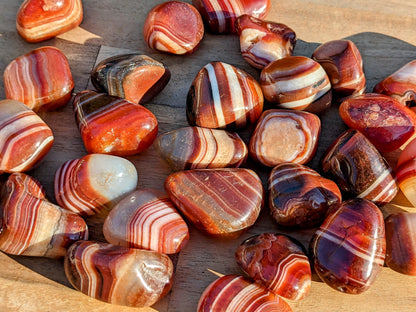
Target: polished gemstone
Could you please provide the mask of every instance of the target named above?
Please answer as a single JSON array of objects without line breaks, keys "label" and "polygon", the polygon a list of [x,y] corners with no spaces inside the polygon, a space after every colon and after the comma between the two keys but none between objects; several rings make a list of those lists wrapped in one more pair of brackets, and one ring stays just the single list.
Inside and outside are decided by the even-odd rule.
[{"label": "polished gemstone", "polygon": [[78,126],[86,149],[88,153],[98,153],[124,156],[136,154],[142,152],[150,146],[156,138],[158,131],[158,123],[156,118],[151,111],[139,104],[133,103],[118,97],[109,95],[105,93],[99,93],[87,90],[79,93],[73,98],[73,106]]},{"label": "polished gemstone", "polygon": [[197,127],[185,127],[162,134],[155,140],[155,146],[162,158],[175,170],[215,168],[232,167],[238,167],[245,163],[248,153],[247,146],[237,133],[228,132],[224,130],[212,129]]},{"label": "polished gemstone", "polygon": [[270,174],[269,181],[269,206],[273,217],[279,225],[305,228],[320,225],[326,216],[327,211],[330,206],[341,202],[341,193],[337,185],[331,180],[325,178],[315,171],[303,165],[292,163],[282,163],[273,168]]},{"label": "polished gemstone", "polygon": [[165,193],[151,189],[141,189],[133,192],[122,199],[110,212],[105,221],[103,228],[103,232],[107,241],[112,244],[133,248],[137,248],[151,250],[166,254],[171,254],[179,252],[187,243],[189,239],[189,231],[185,222],[179,214],[171,201]]},{"label": "polished gemstone", "polygon": [[260,79],[260,83],[265,99],[280,108],[286,108],[300,110],[304,110],[315,113],[320,113],[330,106],[332,97],[331,84],[327,74],[321,65],[317,62],[309,58],[302,56],[290,56],[274,61],[262,69]]},{"label": "polished gemstone", "polygon": [[165,188],[171,199],[179,210],[186,218],[190,223],[203,232],[211,236],[219,238],[235,238],[242,234],[246,229],[254,224],[258,217],[262,207],[263,201],[263,187],[260,179],[254,171],[247,169],[231,168],[226,169],[199,169],[177,172],[169,175],[165,182]]},{"label": "polished gemstone", "polygon": [[212,282],[204,291],[201,296],[198,303],[197,312],[206,312],[204,311],[217,312],[229,311],[236,312],[265,312],[269,311],[284,312],[292,312],[292,310],[286,302],[278,296],[259,285],[250,281],[242,276],[232,275],[225,275]]},{"label": "polished gemstone", "polygon": [[82,22],[83,16],[82,0],[25,0],[19,9],[16,19],[16,27],[19,34],[21,36],[28,42],[39,42],[51,38],[68,31],[78,26]]},{"label": "polished gemstone", "polygon": [[236,28],[237,32],[240,37],[240,49],[243,57],[248,63],[254,67],[261,69],[273,61],[287,56],[291,56],[296,43],[296,35],[294,31],[286,25],[269,21],[265,21],[246,14],[240,16],[236,21]]},{"label": "polished gemstone", "polygon": [[187,116],[189,124],[209,128],[215,128],[240,129],[245,127],[251,123],[255,123],[259,117],[263,109],[263,96],[260,85],[252,76],[240,69],[228,64],[221,62],[212,62],[203,67],[199,72],[192,83],[187,98]]},{"label": "polished gemstone", "polygon": [[135,166],[128,160],[117,156],[98,154],[90,154],[81,158],[67,161],[56,171],[54,183],[55,193],[55,198],[59,205],[68,210],[75,212],[84,216],[90,216],[112,208],[118,201],[132,191],[136,189],[137,185],[138,177]]},{"label": "polished gemstone", "polygon": [[309,291],[311,284],[311,269],[308,258],[300,244],[287,236],[273,233],[265,233],[248,238],[237,249],[235,255],[238,264],[246,274],[256,282],[279,296],[293,300],[299,300],[304,298]]},{"label": "polished gemstone", "polygon": [[389,96],[372,93],[361,95],[343,101],[339,108],[339,114],[348,127],[358,130],[367,137],[380,152],[390,152],[400,148],[415,134],[416,124],[416,114],[410,109]]},{"label": "polished gemstone", "polygon": [[334,40],[325,43],[319,46],[312,55],[312,58],[319,63],[324,69],[329,77],[334,95],[339,98],[343,98],[364,93],[366,86],[366,82],[361,54],[355,44],[349,40]]},{"label": "polished gemstone", "polygon": [[341,190],[351,193],[360,198],[364,198],[372,201],[379,205],[382,205],[391,201],[397,193],[398,189],[393,174],[392,169],[370,141],[359,131],[350,129],[346,131],[337,138],[327,150],[322,160],[322,167],[324,172],[333,176],[337,184]]},{"label": "polished gemstone", "polygon": [[401,153],[398,160],[397,165],[396,172],[396,176],[398,184],[401,190],[406,197],[412,204],[416,208],[416,139],[413,139],[404,149]]},{"label": "polished gemstone", "polygon": [[148,14],[145,21],[143,29],[144,39],[150,48],[164,52],[182,55],[183,54],[192,53],[198,46],[204,35],[204,25],[200,14],[193,6],[187,3],[178,1],[167,1],[155,6]]},{"label": "polished gemstone", "polygon": [[42,257],[57,258],[65,256],[66,250],[71,244],[78,240],[88,239],[88,232],[86,223],[81,217],[74,213],[66,211],[60,207],[49,202],[45,197],[45,191],[38,181],[28,175],[21,173],[14,173],[9,176],[3,187],[2,198],[0,206],[0,250],[9,254]]},{"label": "polished gemstone", "polygon": [[147,103],[155,96],[162,91],[169,81],[171,76],[169,69],[163,64],[145,55],[135,54],[124,54],[114,56],[101,61],[93,70],[91,74],[91,81],[95,88],[100,92],[107,93],[111,95],[121,97],[131,102],[141,104]]},{"label": "polished gemstone", "polygon": [[312,238],[310,246],[313,258],[312,262],[316,272],[323,281],[336,290],[347,293],[356,294],[366,291],[374,282],[384,263],[386,246],[384,220],[380,209],[374,204],[364,199],[357,198],[344,202],[336,209],[331,212]]},{"label": "polished gemstone", "polygon": [[304,164],[311,160],[315,153],[317,147],[321,126],[320,119],[314,114],[301,111],[277,109],[272,109],[264,112],[259,120],[250,140],[249,148],[249,152],[252,158],[257,161],[266,166],[272,167],[284,162],[290,162]]},{"label": "polished gemstone", "polygon": [[192,4],[197,8],[210,32],[215,33],[236,33],[236,28],[235,21],[240,15],[247,14],[253,16],[253,17],[262,19],[266,17],[270,10],[271,6],[271,0],[192,0]]},{"label": "polished gemstone", "polygon": [[144,307],[151,306],[167,294],[172,287],[173,273],[173,264],[168,256],[152,251],[122,247],[99,242],[87,241],[78,241],[69,248],[65,260],[65,272],[68,279],[74,288],[91,297],[102,301],[114,304],[135,307]]},{"label": "polished gemstone", "polygon": [[12,100],[2,100],[0,103],[0,174],[6,172],[10,173],[27,171],[35,167],[46,155],[50,150],[54,141],[54,137],[52,131],[44,121],[24,104],[18,101]]},{"label": "polished gemstone", "polygon": [[416,275],[416,213],[404,212],[390,214],[385,220],[386,240],[386,265],[397,272],[408,275]]}]

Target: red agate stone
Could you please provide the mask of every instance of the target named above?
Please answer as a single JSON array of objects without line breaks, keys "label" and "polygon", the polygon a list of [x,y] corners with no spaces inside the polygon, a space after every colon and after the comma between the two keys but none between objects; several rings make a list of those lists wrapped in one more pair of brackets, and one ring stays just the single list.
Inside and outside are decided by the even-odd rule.
[{"label": "red agate stone", "polygon": [[54,140],[53,133],[46,123],[35,113],[22,103],[14,100],[2,100],[0,103],[0,173],[7,172],[9,173],[27,171],[35,167],[46,155],[52,147]]},{"label": "red agate stone", "polygon": [[244,14],[250,15],[254,17],[262,19],[266,17],[271,8],[271,0],[193,0],[192,3],[198,10],[201,14],[203,19],[209,30],[213,33],[236,33],[236,27],[235,22],[238,17]]},{"label": "red agate stone", "polygon": [[131,193],[120,201],[110,212],[105,220],[103,227],[103,233],[107,241],[112,244],[121,246],[151,250],[166,254],[171,254],[179,252],[186,244],[189,239],[189,231],[185,222],[179,214],[171,201],[166,194],[156,190],[150,189],[140,189]]},{"label": "red agate stone", "polygon": [[387,95],[399,101],[401,104],[409,106],[415,104],[416,100],[416,60],[413,60],[402,67],[392,74],[376,84],[373,90],[373,92]]},{"label": "red agate stone", "polygon": [[273,168],[270,174],[269,181],[269,206],[273,217],[279,225],[305,228],[318,225],[325,219],[328,208],[341,201],[341,193],[337,185],[332,181],[321,176],[315,171],[303,165],[292,163],[283,163]]},{"label": "red agate stone", "polygon": [[39,42],[51,38],[68,31],[76,27],[82,22],[83,16],[82,0],[25,0],[19,9],[16,19],[16,27],[19,34],[21,36],[28,42]]},{"label": "red agate stone", "polygon": [[193,81],[188,93],[187,102],[187,116],[189,124],[202,127],[211,128],[241,129],[257,121],[263,109],[263,96],[260,85],[252,76],[240,69],[228,64],[221,62],[213,62],[208,64],[201,69]]},{"label": "red agate stone", "polygon": [[246,229],[254,224],[258,217],[262,207],[263,201],[263,187],[260,179],[254,171],[248,169],[231,168],[227,169],[199,169],[177,172],[169,175],[165,182],[165,188],[171,199],[179,210],[186,218],[190,222],[197,228],[208,235],[219,238],[235,238],[242,234]]},{"label": "red agate stone", "polygon": [[312,238],[310,245],[313,258],[312,262],[316,272],[323,281],[336,290],[347,293],[356,294],[366,291],[374,282],[384,263],[386,246],[384,220],[380,209],[374,204],[364,199],[353,199],[343,203],[328,216]]},{"label": "red agate stone", "polygon": [[300,111],[276,109],[272,109],[264,112],[259,120],[250,140],[249,148],[249,152],[252,158],[257,161],[266,166],[272,167],[284,162],[290,162],[302,164],[307,163],[313,156],[316,150],[321,127],[320,119],[314,114],[306,112]]},{"label": "red agate stone", "polygon": [[144,38],[149,47],[156,50],[180,55],[193,52],[197,47],[202,39],[204,34],[204,28],[202,19],[198,11],[190,4],[178,1],[167,1],[156,6],[149,12],[146,18],[143,29]]},{"label": "red agate stone", "polygon": [[156,117],[146,108],[139,104],[133,103],[118,97],[86,90],[79,93],[73,98],[73,105],[77,123],[86,149],[88,153],[98,153],[124,156],[136,154],[142,152],[150,146],[156,138],[158,131],[158,123]]},{"label": "red agate stone", "polygon": [[46,46],[34,50],[13,60],[6,68],[4,72],[4,82],[6,98],[16,100],[22,102],[34,111],[45,110],[50,111],[65,105],[71,99],[74,83],[67,58],[58,48]]},{"label": "red agate stone", "polygon": [[309,291],[311,284],[311,269],[308,258],[305,254],[301,245],[287,236],[273,233],[264,233],[247,239],[237,248],[235,255],[238,264],[246,274],[256,282],[276,294],[285,298],[293,300],[299,300],[304,298]]},{"label": "red agate stone", "polygon": [[216,312],[230,311],[237,312],[264,312],[269,311],[288,312],[292,312],[292,310],[286,302],[278,296],[259,285],[255,283],[252,283],[247,279],[241,276],[233,275],[225,275],[212,282],[203,292],[199,300],[197,310],[199,312],[207,312],[205,311]]},{"label": "red agate stone", "polygon": [[296,35],[294,31],[286,25],[269,21],[265,21],[246,14],[239,17],[236,21],[236,28],[237,32],[240,37],[240,47],[243,58],[252,66],[261,69],[273,61],[287,56],[291,56],[296,43]]},{"label": "red agate stone", "polygon": [[93,70],[91,74],[91,81],[97,91],[124,98],[131,102],[142,104],[149,102],[155,96],[166,86],[171,77],[169,69],[161,63],[145,55],[135,54],[124,54],[114,56],[101,61]]},{"label": "red agate stone", "polygon": [[15,173],[10,175],[3,187],[2,198],[0,205],[0,250],[9,254],[31,256],[55,258],[63,257],[66,253],[66,249],[73,243],[78,240],[88,239],[88,232],[86,223],[81,217],[74,213],[66,211],[60,207],[49,202],[45,197],[45,191],[38,181],[28,175],[21,173]]},{"label": "red agate stone", "polygon": [[319,63],[325,70],[330,80],[334,94],[338,97],[343,98],[349,96],[365,93],[366,81],[363,69],[363,63],[361,55],[355,44],[349,40],[333,40],[323,44],[316,49],[312,55],[312,58]]},{"label": "red agate stone", "polygon": [[246,161],[248,153],[247,146],[237,133],[228,132],[224,130],[212,129],[197,127],[186,127],[162,134],[155,140],[155,146],[161,156],[174,170],[197,169],[213,168],[234,167],[238,167]]},{"label": "red agate stone", "polygon": [[332,97],[330,81],[325,71],[319,63],[309,58],[302,56],[289,56],[273,62],[263,68],[260,78],[260,83],[265,99],[280,108],[287,108],[299,110],[304,110],[315,113],[321,112],[330,106]]},{"label": "red agate stone", "polygon": [[151,306],[167,294],[171,290],[173,279],[173,264],[168,256],[152,251],[122,247],[99,242],[87,241],[78,241],[69,248],[64,263],[66,276],[74,288],[91,297],[102,301],[114,304],[135,307],[144,307]]},{"label": "red agate stone", "polygon": [[390,215],[385,219],[386,241],[386,265],[397,272],[408,275],[416,275],[416,213],[400,212],[402,213],[395,213]]},{"label": "red agate stone", "polygon": [[346,131],[333,142],[326,152],[322,160],[322,167],[324,172],[332,175],[336,181],[340,189],[353,194],[360,198],[364,198],[372,201],[380,205],[390,202],[394,198],[397,193],[397,186],[391,168],[374,146],[365,136],[358,131],[350,129]]},{"label": "red agate stone", "polygon": [[416,115],[412,110],[390,97],[385,95],[371,93],[362,95],[345,100],[339,107],[339,113],[343,121],[351,128],[361,131],[374,145],[380,152],[390,152],[399,148],[407,142],[412,137],[415,132],[416,126]]},{"label": "red agate stone", "polygon": [[401,190],[408,200],[416,207],[416,139],[413,139],[404,149],[401,153],[398,160],[396,171],[396,176],[398,184]]}]

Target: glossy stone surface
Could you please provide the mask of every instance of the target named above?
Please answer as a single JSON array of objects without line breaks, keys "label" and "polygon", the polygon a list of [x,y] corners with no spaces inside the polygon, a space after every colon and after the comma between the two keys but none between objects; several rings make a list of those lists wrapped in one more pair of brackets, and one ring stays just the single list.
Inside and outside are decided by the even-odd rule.
[{"label": "glossy stone surface", "polygon": [[268,183],[269,195],[269,206],[273,217],[279,225],[306,228],[318,225],[325,219],[328,208],[342,201],[341,193],[337,185],[331,180],[325,178],[315,171],[303,165],[292,163],[282,163],[273,168],[270,174]]},{"label": "glossy stone surface", "polygon": [[189,239],[189,231],[185,222],[179,214],[171,201],[165,193],[151,189],[141,189],[133,192],[122,199],[110,212],[105,220],[103,227],[103,233],[107,241],[114,245],[151,250],[166,254],[171,254],[179,252],[187,243]]},{"label": "glossy stone surface", "polygon": [[137,54],[124,54],[114,56],[103,60],[94,68],[91,74],[91,81],[95,88],[100,92],[124,98],[131,102],[141,104],[147,103],[155,96],[162,91],[169,81],[171,76],[169,69],[163,64],[145,55]]},{"label": "glossy stone surface", "polygon": [[91,297],[102,301],[114,304],[135,307],[144,307],[151,306],[167,294],[172,287],[173,271],[173,264],[168,256],[152,251],[122,247],[99,242],[85,241],[79,241],[70,247],[65,258],[65,272],[68,279],[74,288]]},{"label": "glossy stone surface", "polygon": [[253,67],[261,69],[271,62],[284,57],[292,55],[296,42],[296,33],[290,28],[283,24],[270,21],[265,21],[246,14],[237,18],[236,23],[236,29],[237,33],[240,37],[240,48],[243,58]]},{"label": "glossy stone surface", "polygon": [[355,44],[349,40],[334,40],[325,43],[319,46],[312,55],[312,58],[322,66],[326,72],[331,82],[333,93],[337,98],[343,98],[364,93],[366,86],[366,82],[361,54]]},{"label": "glossy stone surface", "polygon": [[280,108],[287,108],[299,110],[303,110],[315,113],[320,113],[330,106],[332,97],[331,84],[327,74],[321,65],[317,62],[309,58],[302,56],[289,56],[273,62],[263,68],[260,78],[260,83],[265,99]]},{"label": "glossy stone surface", "polygon": [[328,216],[312,238],[310,245],[313,258],[312,262],[316,272],[323,281],[333,288],[339,291],[352,294],[358,294],[367,290],[374,282],[384,263],[386,246],[384,221],[381,211],[375,204],[363,199],[355,199],[344,202]]},{"label": "glossy stone surface", "polygon": [[148,148],[156,138],[158,131],[158,123],[156,118],[151,111],[141,105],[130,102],[121,98],[102,93],[87,90],[79,93],[73,98],[73,106],[76,119],[85,147],[88,153],[97,153],[117,155],[122,156],[133,155],[141,152]]},{"label": "glossy stone surface", "polygon": [[9,176],[2,189],[2,197],[0,205],[0,250],[9,254],[18,255],[57,258],[64,256],[68,247],[73,243],[78,240],[88,239],[88,232],[86,223],[82,218],[74,213],[66,211],[60,207],[49,202],[45,197],[45,190],[36,179],[22,173],[14,173]]},{"label": "glossy stone surface", "polygon": [[43,110],[48,111],[56,109],[65,105],[71,99],[74,83],[68,61],[65,55],[57,48],[49,46],[44,46],[18,57],[8,64],[3,75],[6,99],[13,99],[24,103],[31,109],[35,111]]},{"label": "glossy stone surface", "polygon": [[197,10],[191,5],[187,3],[178,1],[167,1],[156,6],[149,12],[144,23],[143,32],[144,38],[148,46],[153,49],[180,55],[190,53],[196,49],[203,37],[204,33],[204,28],[201,16]]},{"label": "glossy stone surface", "polygon": [[210,32],[215,33],[236,33],[236,27],[235,22],[238,17],[244,14],[250,15],[254,17],[262,19],[266,17],[271,8],[271,0],[192,0],[192,4],[197,8]]},{"label": "glossy stone surface", "polygon": [[402,67],[392,74],[376,84],[372,92],[388,95],[397,100],[402,104],[407,106],[414,105],[416,101],[416,60],[413,60]]},{"label": "glossy stone surface", "polygon": [[260,179],[254,171],[247,169],[229,168],[227,169],[199,169],[177,172],[169,175],[165,182],[165,188],[168,194],[178,209],[190,223],[203,232],[211,236],[218,238],[236,238],[254,224],[258,217],[262,207],[263,201],[263,187]]},{"label": "glossy stone surface", "polygon": [[98,154],[89,154],[79,159],[75,159],[67,161],[56,171],[54,182],[55,197],[58,204],[64,208],[84,216],[90,216],[112,208],[116,202],[132,191],[137,187],[138,177],[135,166],[128,160],[117,156]]},{"label": "glossy stone surface", "polygon": [[308,258],[305,254],[301,245],[287,236],[273,233],[265,233],[248,238],[237,249],[235,254],[236,260],[241,269],[251,278],[256,282],[279,296],[293,300],[299,300],[304,298],[309,291],[311,284],[311,270]]},{"label": "glossy stone surface", "polygon": [[412,204],[416,208],[416,139],[413,139],[404,149],[401,153],[398,160],[396,170],[396,174],[397,182],[401,190],[406,197]]},{"label": "glossy stone surface", "polygon": [[227,167],[238,167],[246,162],[248,151],[247,146],[237,133],[221,130],[196,127],[185,127],[159,135],[155,142],[155,147],[161,156],[169,165],[175,171],[189,169],[222,168]]},{"label": "glossy stone surface", "polygon": [[273,293],[241,276],[233,275],[225,275],[212,282],[204,291],[201,296],[198,303],[197,312],[206,312],[204,311],[217,312],[229,311],[238,312],[264,312],[269,311],[288,312],[292,312],[292,310],[286,302],[278,296]]},{"label": "glossy stone surface", "polygon": [[255,160],[266,166],[272,167],[284,162],[290,162],[304,164],[311,160],[316,150],[321,127],[320,119],[315,115],[311,113],[300,111],[277,109],[271,109],[264,112],[258,122],[249,143],[249,152],[251,157]]},{"label": "glossy stone surface", "polygon": [[389,96],[372,93],[361,95],[343,101],[339,108],[339,114],[348,127],[358,130],[370,140],[379,151],[384,152],[390,152],[400,148],[415,134],[416,124],[416,114],[411,110]]},{"label": "glossy stone surface", "polygon": [[12,100],[2,100],[0,103],[0,174],[6,172],[10,173],[15,172],[21,172],[30,170],[36,166],[47,154],[50,150],[54,141],[54,137],[52,131],[44,121],[24,104],[18,101]]},{"label": "glossy stone surface", "polygon": [[386,265],[397,272],[408,275],[416,275],[416,213],[402,212],[389,215],[385,220],[386,240]]},{"label": "glossy stone surface", "polygon": [[324,172],[332,175],[337,184],[341,190],[354,194],[359,198],[364,198],[372,201],[379,205],[382,205],[391,201],[397,193],[398,189],[391,168],[385,160],[379,153],[372,143],[359,131],[350,129],[346,131],[337,138],[327,150],[322,160],[322,168]]},{"label": "glossy stone surface", "polygon": [[16,27],[19,35],[29,42],[38,42],[49,39],[66,32],[76,27],[82,22],[83,16],[82,0],[25,0],[20,7],[16,19]]},{"label": "glossy stone surface", "polygon": [[240,69],[228,64],[221,62],[211,62],[201,69],[193,81],[187,96],[187,117],[188,121],[191,126],[199,126],[208,128],[237,129],[241,129],[252,123],[255,123],[259,117],[263,109],[263,95],[259,84],[252,76]]}]

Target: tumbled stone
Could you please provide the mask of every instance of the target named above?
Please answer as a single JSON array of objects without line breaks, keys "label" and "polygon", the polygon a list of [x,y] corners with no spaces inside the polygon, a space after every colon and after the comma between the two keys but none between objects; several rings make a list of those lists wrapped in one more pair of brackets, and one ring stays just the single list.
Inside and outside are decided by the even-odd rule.
[{"label": "tumbled stone", "polygon": [[153,305],[171,290],[173,278],[173,264],[168,256],[152,251],[123,247],[99,242],[87,241],[78,241],[69,248],[64,262],[66,276],[74,288],[93,298],[113,304],[135,307],[145,307]]},{"label": "tumbled stone", "polygon": [[348,127],[358,130],[367,137],[380,152],[390,152],[400,148],[415,134],[416,124],[416,114],[406,106],[402,105],[397,101],[389,96],[371,93],[360,95],[343,101],[339,108],[339,114]]},{"label": "tumbled stone", "polygon": [[160,4],[151,9],[146,18],[143,29],[144,38],[148,46],[153,49],[180,55],[184,54],[191,53],[196,49],[203,37],[204,33],[204,28],[201,16],[195,7],[187,3],[178,1],[168,1]]},{"label": "tumbled stone", "polygon": [[416,213],[402,212],[389,215],[385,220],[386,240],[386,265],[390,268],[400,273],[408,275],[416,275],[416,243],[415,239],[416,235]]},{"label": "tumbled stone", "polygon": [[198,127],[185,127],[162,134],[155,140],[155,147],[161,156],[170,166],[173,170],[198,169],[213,168],[238,167],[246,162],[248,151],[247,146],[237,133],[228,132],[224,130],[211,129]]},{"label": "tumbled stone", "polygon": [[232,168],[225,169],[197,169],[177,172],[169,175],[165,182],[165,189],[173,202],[185,218],[197,228],[208,235],[218,238],[236,238],[254,224],[258,217],[262,207],[263,201],[263,187],[260,179],[254,171],[248,169]]},{"label": "tumbled stone", "polygon": [[249,149],[250,156],[255,160],[266,166],[273,167],[284,162],[290,162],[304,164],[311,160],[315,153],[319,137],[321,126],[320,119],[314,114],[301,111],[277,109],[271,109],[264,112],[260,118],[250,140]]},{"label": "tumbled stone", "polygon": [[68,103],[72,96],[72,91],[74,87],[74,83],[68,61],[65,55],[57,48],[49,46],[44,46],[18,57],[8,64],[3,74],[6,98],[16,100],[24,103],[31,109],[35,111],[43,110],[50,111],[63,106]]},{"label": "tumbled stone", "polygon": [[249,238],[242,243],[237,249],[235,255],[238,264],[247,275],[257,283],[265,287],[274,293],[282,297],[293,300],[298,300],[302,299],[308,294],[311,284],[311,270],[308,258],[305,254],[302,245],[287,236],[273,233],[264,233]]},{"label": "tumbled stone", "polygon": [[21,173],[14,173],[9,176],[3,187],[2,194],[2,199],[0,205],[0,250],[9,254],[18,255],[57,258],[65,256],[66,250],[71,244],[78,240],[88,239],[88,232],[86,223],[81,217],[74,213],[66,211],[60,207],[49,202],[45,197],[45,190],[37,180],[28,175]]},{"label": "tumbled stone", "polygon": [[341,193],[337,185],[331,180],[325,178],[315,171],[303,165],[292,163],[283,163],[273,168],[270,174],[268,183],[269,193],[269,206],[273,217],[279,225],[306,228],[318,225],[325,219],[328,208],[342,201]]},{"label": "tumbled stone", "polygon": [[82,0],[25,0],[20,7],[16,19],[16,27],[19,35],[29,42],[38,42],[46,40],[68,31],[78,26],[82,22],[83,16]]},{"label": "tumbled stone", "polygon": [[404,149],[401,153],[398,160],[397,164],[396,173],[397,182],[401,190],[407,199],[411,202],[414,207],[416,207],[416,139],[413,139]]},{"label": "tumbled stone", "polygon": [[363,68],[363,63],[361,55],[355,44],[349,40],[334,40],[325,43],[319,46],[312,55],[312,58],[320,64],[324,69],[329,77],[334,95],[339,98],[343,98],[364,93],[366,86],[366,81]]},{"label": "tumbled stone", "polygon": [[44,121],[24,104],[18,101],[12,100],[2,100],[0,103],[0,174],[5,172],[10,173],[27,171],[33,169],[47,154],[50,150],[54,141],[54,137],[52,131]]},{"label": "tumbled stone", "polygon": [[126,159],[116,156],[100,154],[89,154],[79,159],[75,159],[67,161],[60,166],[56,172],[54,182],[55,198],[59,205],[66,209],[84,216],[90,216],[103,211],[110,210],[118,201],[136,188],[138,179],[136,168],[131,162]]},{"label": "tumbled stone", "polygon": [[271,8],[271,0],[193,0],[192,3],[198,10],[200,12],[205,24],[212,33],[236,33],[236,27],[235,22],[238,17],[244,14],[250,15],[254,17],[262,19],[266,17]]},{"label": "tumbled stone", "polygon": [[262,69],[260,79],[260,83],[265,99],[280,108],[284,108],[308,111],[314,113],[319,113],[330,107],[332,98],[331,84],[325,71],[319,63],[309,58],[302,56],[289,56],[272,62]]},{"label": "tumbled stone", "polygon": [[76,119],[85,147],[88,153],[96,153],[109,154],[121,156],[133,155],[142,152],[150,146],[156,138],[158,131],[158,123],[156,118],[151,111],[139,104],[133,103],[118,97],[92,91],[85,90],[77,94],[73,99],[73,106]]},{"label": "tumbled stone", "polygon": [[357,198],[342,203],[338,208],[333,210],[328,216],[312,238],[310,245],[313,258],[312,262],[316,272],[323,281],[336,290],[347,293],[356,294],[366,291],[374,282],[384,263],[386,246],[384,220],[380,209],[373,203],[366,200]]},{"label": "tumbled stone", "polygon": [[252,76],[240,69],[228,64],[221,62],[211,62],[201,69],[193,81],[187,96],[187,118],[190,125],[209,128],[236,129],[241,129],[257,121],[263,109],[263,95],[259,84]]},{"label": "tumbled stone", "polygon": [[273,61],[287,56],[291,56],[296,43],[296,35],[294,31],[286,25],[269,21],[265,21],[246,14],[237,18],[236,23],[236,29],[237,33],[240,37],[240,49],[243,57],[248,63],[254,67],[261,69]]},{"label": "tumbled stone", "polygon": [[114,56],[103,60],[94,68],[91,74],[91,81],[95,88],[100,92],[124,98],[129,101],[134,103],[143,104],[148,102],[155,96],[162,91],[169,81],[171,76],[169,69],[161,63],[145,55],[135,54],[125,54]]},{"label": "tumbled stone", "polygon": [[372,201],[379,205],[385,204],[391,201],[397,193],[397,186],[393,174],[392,169],[370,141],[360,132],[352,129],[351,129],[346,131],[337,138],[327,150],[322,160],[322,167],[324,172],[332,176],[341,190],[347,192],[351,193],[360,198],[364,198]]},{"label": "tumbled stone", "polygon": [[179,214],[168,196],[162,192],[151,189],[141,189],[133,192],[122,199],[110,212],[105,220],[103,227],[103,233],[107,241],[112,244],[133,248],[137,248],[151,250],[166,254],[173,254],[179,252],[187,243],[189,239],[189,231],[185,222]]}]

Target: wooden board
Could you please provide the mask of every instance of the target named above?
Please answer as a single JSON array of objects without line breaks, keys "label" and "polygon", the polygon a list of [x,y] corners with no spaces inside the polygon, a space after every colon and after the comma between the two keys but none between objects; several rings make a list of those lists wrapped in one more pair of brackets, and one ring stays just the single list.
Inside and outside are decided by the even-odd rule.
[{"label": "wooden board", "polygon": [[[98,61],[109,56],[131,51],[141,52],[165,63],[172,71],[172,78],[167,87],[147,106],[158,118],[161,133],[186,125],[185,104],[188,89],[197,72],[210,61],[223,61],[241,68],[258,78],[259,72],[245,63],[239,52],[238,38],[234,36],[218,36],[206,34],[200,47],[194,54],[186,56],[174,56],[155,52],[146,47],[141,33],[146,13],[155,5],[164,1],[118,1],[118,8],[113,0],[84,0],[84,20],[80,27],[58,37],[39,44],[29,44],[20,38],[15,29],[15,16],[20,3],[14,0],[2,0],[2,9],[0,13],[0,71],[2,72],[11,60],[39,46],[52,45],[61,49],[68,57],[75,81],[75,93],[90,87],[89,73]],[[234,252],[242,240],[252,235],[268,231],[282,231],[271,219],[266,207],[253,228],[241,237],[232,241],[219,241],[208,238],[192,228],[190,243],[174,260],[176,264],[175,281],[171,293],[150,309],[135,309],[110,305],[92,299],[72,289],[63,272],[62,260],[55,260],[10,256],[0,253],[0,311],[139,311],[182,312],[195,311],[200,294],[216,277],[210,270],[224,274],[241,273],[234,260]],[[414,0],[363,1],[359,0],[344,1],[332,0],[272,0],[273,6],[268,19],[287,24],[297,32],[298,40],[294,54],[309,56],[320,43],[330,40],[346,38],[355,42],[362,54],[367,80],[367,90],[371,90],[377,82],[416,57],[416,4]],[[294,311],[367,311],[414,311],[416,278],[404,276],[385,267],[372,288],[364,294],[354,296],[338,293],[314,277],[310,293],[307,298],[299,302],[289,302]],[[42,114],[42,118],[51,126],[55,136],[54,147],[41,165],[30,173],[46,187],[48,196],[53,201],[53,174],[65,160],[82,157],[86,153],[75,123],[70,105],[58,111]],[[139,174],[139,187],[150,187],[163,189],[163,183],[170,170],[151,148],[145,152],[129,158],[137,167]],[[317,153],[309,165],[319,171],[319,160],[328,146],[345,128],[340,119],[335,104],[321,116],[323,128]],[[402,210],[414,211],[400,194],[393,204],[383,207],[384,214]],[[307,245],[313,230],[306,230],[289,233]],[[269,172],[263,169],[259,171],[264,183]],[[4,99],[4,87],[0,83],[0,99]],[[242,135],[247,140],[249,135],[246,130]]]}]

